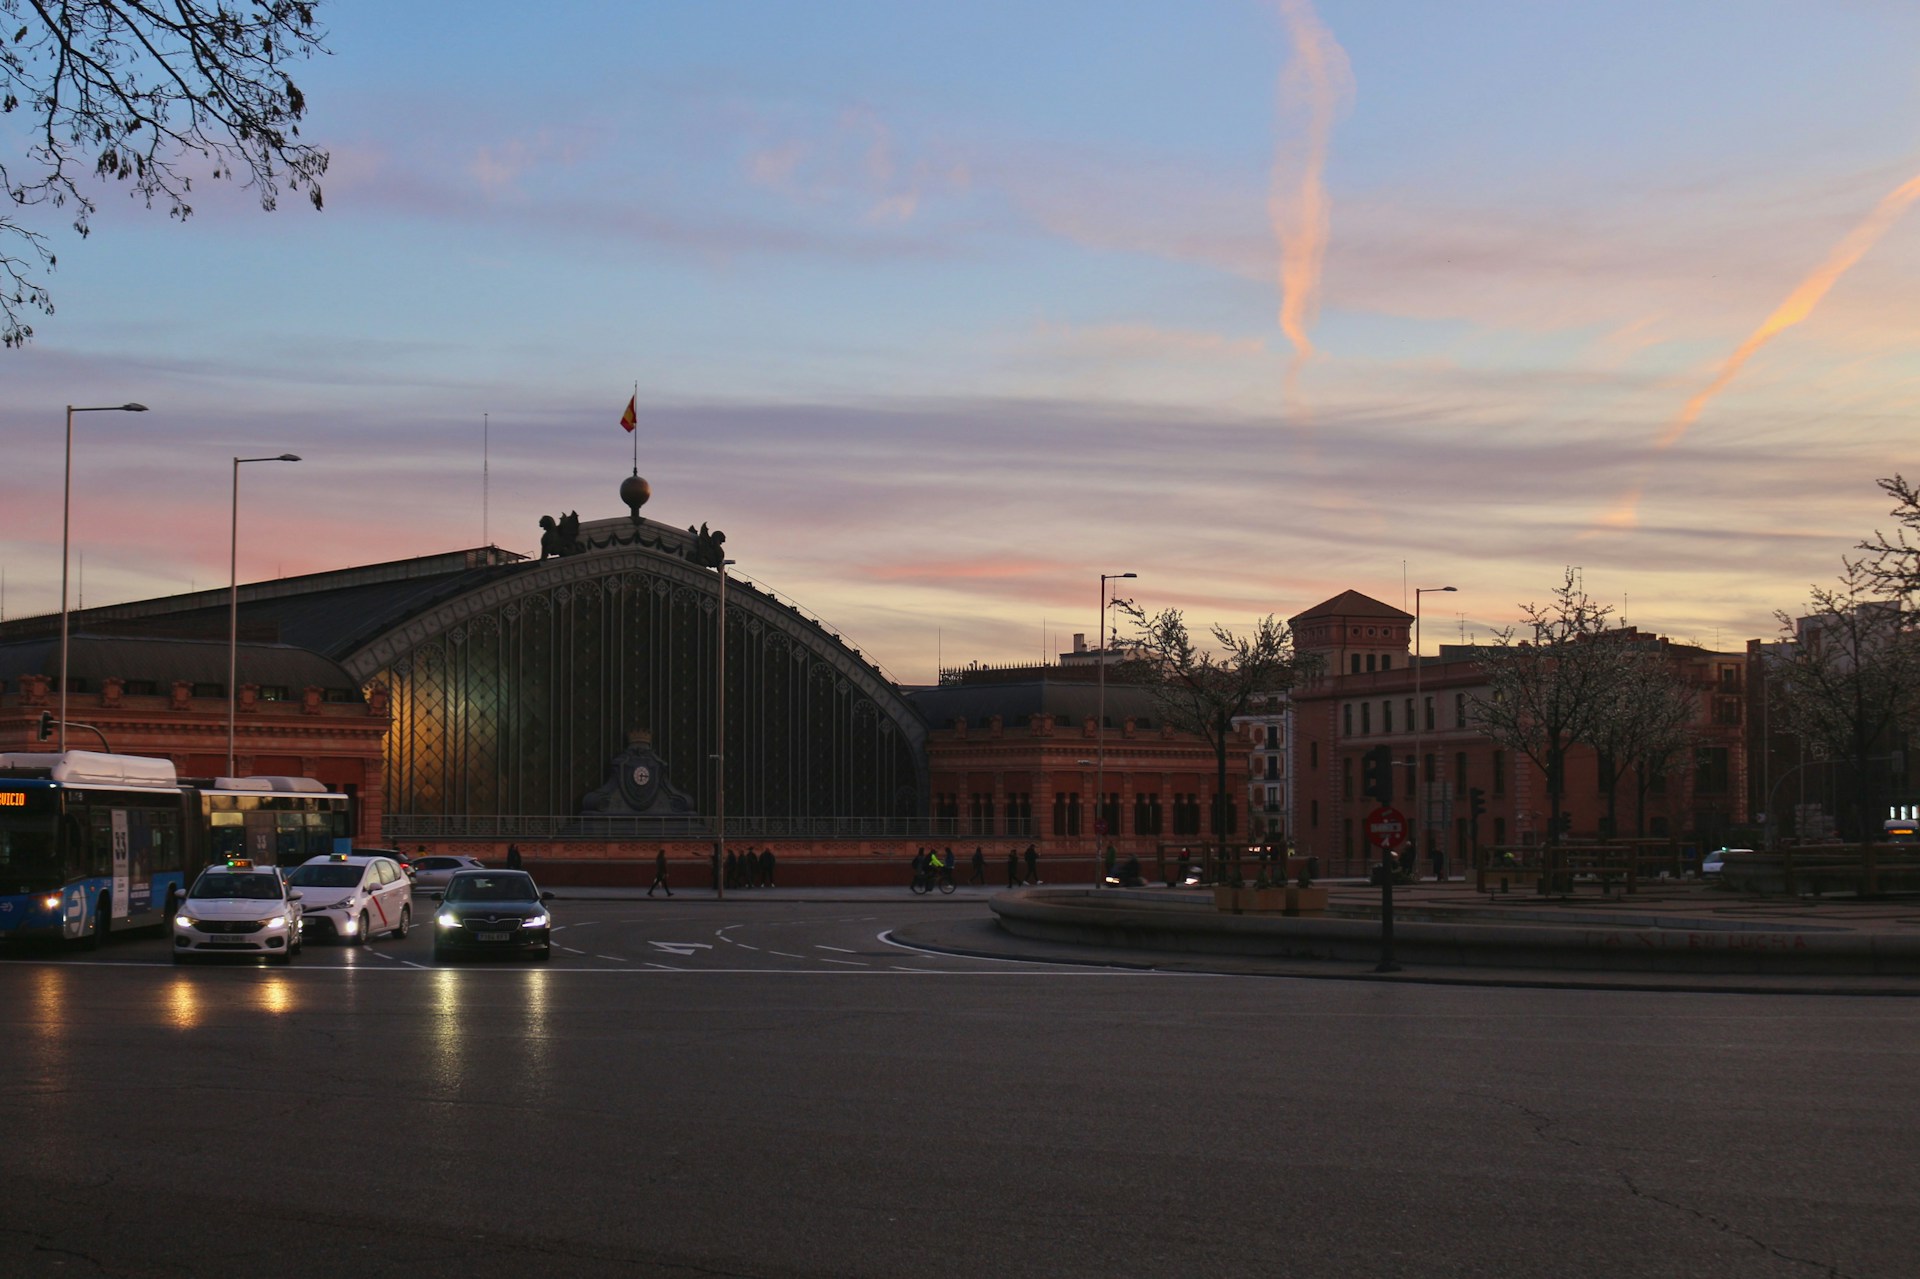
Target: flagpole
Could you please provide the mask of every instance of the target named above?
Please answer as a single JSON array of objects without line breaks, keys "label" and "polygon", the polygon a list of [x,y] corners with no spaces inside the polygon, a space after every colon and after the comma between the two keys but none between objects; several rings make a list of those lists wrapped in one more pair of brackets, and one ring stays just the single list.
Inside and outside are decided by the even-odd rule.
[{"label": "flagpole", "polygon": [[483,546],[490,546],[489,503],[489,483],[490,415],[483,412]]},{"label": "flagpole", "polygon": [[[633,436],[633,474],[638,475],[637,461],[638,435],[637,424],[635,429],[629,433]],[[633,395],[633,402],[637,403],[637,379],[634,384]]]}]

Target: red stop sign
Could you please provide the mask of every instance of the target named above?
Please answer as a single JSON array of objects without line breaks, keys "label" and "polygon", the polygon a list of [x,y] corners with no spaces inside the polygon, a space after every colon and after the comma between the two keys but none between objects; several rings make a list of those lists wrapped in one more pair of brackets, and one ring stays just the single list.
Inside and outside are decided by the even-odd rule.
[{"label": "red stop sign", "polygon": [[1404,842],[1407,833],[1406,818],[1396,808],[1381,806],[1371,811],[1366,819],[1367,836],[1370,843],[1384,849],[1395,849]]}]

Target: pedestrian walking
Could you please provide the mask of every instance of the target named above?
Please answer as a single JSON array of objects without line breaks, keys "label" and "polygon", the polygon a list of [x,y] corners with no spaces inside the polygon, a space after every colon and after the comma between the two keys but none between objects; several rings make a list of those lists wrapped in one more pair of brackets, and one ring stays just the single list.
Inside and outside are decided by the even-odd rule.
[{"label": "pedestrian walking", "polygon": [[1007,884],[1009,888],[1019,887],[1020,881],[1020,860],[1018,850],[1010,847],[1008,851],[1006,864]]},{"label": "pedestrian walking", "polygon": [[727,888],[736,888],[740,887],[736,854],[730,850],[726,853],[724,881]]},{"label": "pedestrian walking", "polygon": [[651,899],[656,888],[665,890],[668,897],[674,896],[667,881],[667,852],[662,846],[657,853],[655,864],[656,870],[654,879],[648,890],[647,896]]},{"label": "pedestrian walking", "polygon": [[507,868],[514,870],[522,870],[522,858],[516,843],[510,843],[506,854]]},{"label": "pedestrian walking", "polygon": [[1035,845],[1030,842],[1025,851],[1024,856],[1026,871],[1026,882],[1030,884],[1036,884],[1040,882],[1038,875],[1038,857]]},{"label": "pedestrian walking", "polygon": [[971,883],[984,886],[985,879],[986,861],[981,846],[976,846],[971,861]]},{"label": "pedestrian walking", "polygon": [[763,849],[760,855],[760,869],[763,886],[770,888],[775,885],[776,857],[770,846]]},{"label": "pedestrian walking", "polygon": [[1446,879],[1444,844],[1436,841],[1432,848],[1430,856],[1435,880],[1444,883]]}]

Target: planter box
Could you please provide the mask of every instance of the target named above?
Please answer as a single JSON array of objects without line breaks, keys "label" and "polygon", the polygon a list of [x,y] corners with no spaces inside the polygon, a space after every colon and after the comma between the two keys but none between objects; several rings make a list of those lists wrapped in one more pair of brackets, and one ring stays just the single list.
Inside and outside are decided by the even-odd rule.
[{"label": "planter box", "polygon": [[1324,914],[1328,906],[1329,892],[1325,887],[1292,887],[1284,890],[1286,900],[1284,912],[1288,916]]},{"label": "planter box", "polygon": [[1216,910],[1225,913],[1266,913],[1292,915],[1324,913],[1328,907],[1329,893],[1325,887],[1236,888],[1217,885],[1214,890]]}]

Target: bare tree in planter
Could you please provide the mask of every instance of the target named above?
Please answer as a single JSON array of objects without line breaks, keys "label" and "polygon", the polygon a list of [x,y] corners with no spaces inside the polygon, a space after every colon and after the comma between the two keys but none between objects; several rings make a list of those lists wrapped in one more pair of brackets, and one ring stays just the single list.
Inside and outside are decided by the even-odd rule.
[{"label": "bare tree in planter", "polygon": [[1657,641],[1631,641],[1623,677],[1615,691],[1615,703],[1599,719],[1589,742],[1600,755],[1600,778],[1606,794],[1608,826],[1616,827],[1618,786],[1630,770],[1636,775],[1635,832],[1645,836],[1645,800],[1653,778],[1668,771],[1674,759],[1694,740],[1701,707],[1697,695],[1665,655]]},{"label": "bare tree in planter", "polygon": [[[1216,879],[1229,879],[1227,848],[1230,807],[1226,765],[1235,720],[1272,695],[1292,688],[1319,659],[1296,653],[1288,626],[1271,615],[1259,620],[1248,634],[1238,635],[1217,624],[1209,630],[1218,650],[1198,646],[1178,609],[1168,609],[1151,616],[1127,600],[1114,604],[1131,621],[1134,633],[1125,677],[1146,684],[1168,724],[1201,737],[1214,751],[1216,766],[1214,817]],[[1229,876],[1234,884],[1242,878],[1237,852]]]},{"label": "bare tree in planter", "polygon": [[1845,764],[1852,772],[1858,837],[1864,845],[1880,833],[1873,819],[1875,780],[1885,778],[1894,737],[1920,713],[1920,632],[1914,612],[1904,606],[1901,598],[1880,593],[1874,569],[1862,562],[1846,561],[1837,586],[1813,588],[1808,613],[1797,620],[1784,612],[1776,613],[1786,643],[1771,664],[1770,699],[1782,724],[1817,751]]},{"label": "bare tree in planter", "polygon": [[1470,705],[1471,722],[1493,740],[1528,757],[1547,777],[1550,806],[1548,845],[1559,842],[1565,758],[1574,743],[1592,743],[1604,737],[1623,703],[1622,688],[1636,670],[1633,649],[1608,630],[1611,608],[1591,600],[1569,569],[1547,605],[1524,604],[1520,624],[1495,632],[1497,643],[1481,651],[1488,692]]}]

